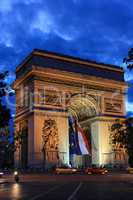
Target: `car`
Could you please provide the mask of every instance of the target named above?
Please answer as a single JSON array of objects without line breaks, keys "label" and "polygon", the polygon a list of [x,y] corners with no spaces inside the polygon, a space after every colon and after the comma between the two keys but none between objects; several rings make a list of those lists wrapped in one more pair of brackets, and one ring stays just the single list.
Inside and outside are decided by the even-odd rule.
[{"label": "car", "polygon": [[85,173],[88,174],[103,174],[101,175],[108,173],[108,170],[106,168],[94,167],[89,167],[85,169]]},{"label": "car", "polygon": [[0,172],[0,177],[1,179],[4,174],[1,170]]},{"label": "car", "polygon": [[76,168],[64,167],[58,167],[55,169],[55,173],[58,174],[72,174],[77,172],[77,169]]},{"label": "car", "polygon": [[132,167],[128,167],[127,170],[127,171],[129,174],[133,174],[133,168]]}]

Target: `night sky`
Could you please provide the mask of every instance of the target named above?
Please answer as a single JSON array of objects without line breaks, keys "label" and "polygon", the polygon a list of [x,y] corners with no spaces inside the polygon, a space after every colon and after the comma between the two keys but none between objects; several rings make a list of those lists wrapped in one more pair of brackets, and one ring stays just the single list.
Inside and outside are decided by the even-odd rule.
[{"label": "night sky", "polygon": [[[22,60],[26,56],[35,48],[38,48],[61,53],[100,62],[118,65],[125,67],[122,62],[124,57],[126,56],[129,48],[133,47],[133,0],[57,0],[0,0],[0,71],[8,70],[10,73],[8,79],[10,83],[15,79],[15,68]],[[127,111],[133,112],[133,89],[132,85],[128,92]],[[125,77],[126,81],[133,83],[133,72],[129,73],[126,69]]]}]

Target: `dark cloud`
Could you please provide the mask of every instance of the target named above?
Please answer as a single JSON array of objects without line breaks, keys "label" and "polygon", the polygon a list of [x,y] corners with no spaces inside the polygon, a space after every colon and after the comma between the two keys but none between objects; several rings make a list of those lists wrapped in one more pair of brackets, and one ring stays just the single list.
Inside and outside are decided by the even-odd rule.
[{"label": "dark cloud", "polygon": [[[122,65],[122,61],[130,47],[133,47],[133,33],[132,29],[133,19],[133,2],[130,0],[125,1],[123,0],[113,0],[109,1],[105,0],[100,1],[98,0],[89,1],[75,0],[34,0],[1,0],[0,3],[0,46],[0,71],[7,69],[10,71],[10,81],[14,80],[14,73],[16,65],[34,48],[39,48],[58,52],[90,59],[102,62],[120,65]],[[133,103],[132,96],[133,88],[129,89],[129,103]],[[131,81],[133,80],[133,75],[127,72],[125,78]]]}]

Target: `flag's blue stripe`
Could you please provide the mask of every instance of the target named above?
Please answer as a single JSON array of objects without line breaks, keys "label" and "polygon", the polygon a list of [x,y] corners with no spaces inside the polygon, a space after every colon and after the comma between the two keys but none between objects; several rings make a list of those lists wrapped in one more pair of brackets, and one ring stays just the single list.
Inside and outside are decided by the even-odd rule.
[{"label": "flag's blue stripe", "polygon": [[69,128],[70,126],[69,133],[69,141],[70,149],[69,147],[70,155],[74,154],[79,155],[81,155],[81,151],[79,146],[78,135],[77,131],[76,128],[77,130],[76,126],[76,122],[74,118],[70,117],[69,118]]}]

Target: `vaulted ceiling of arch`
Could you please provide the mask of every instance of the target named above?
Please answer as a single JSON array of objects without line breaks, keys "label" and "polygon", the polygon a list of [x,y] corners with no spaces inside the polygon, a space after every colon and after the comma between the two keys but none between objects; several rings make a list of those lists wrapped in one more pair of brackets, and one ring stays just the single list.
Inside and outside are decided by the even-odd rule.
[{"label": "vaulted ceiling of arch", "polygon": [[79,122],[86,120],[89,118],[96,116],[96,109],[94,104],[87,99],[85,98],[77,98],[72,101],[71,102],[68,109],[70,115],[71,115],[77,118]]}]

